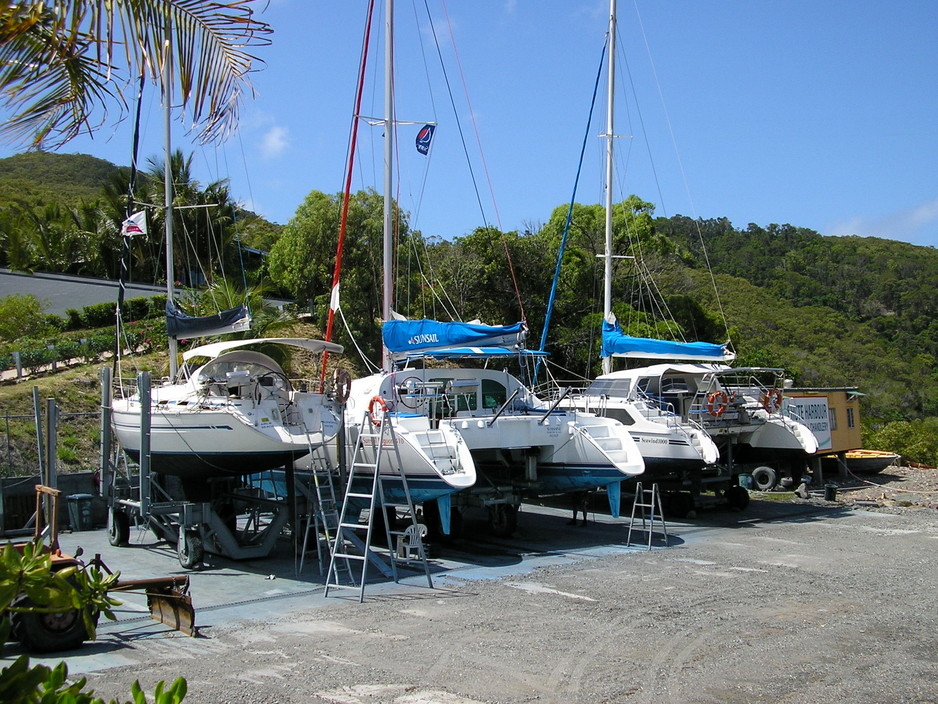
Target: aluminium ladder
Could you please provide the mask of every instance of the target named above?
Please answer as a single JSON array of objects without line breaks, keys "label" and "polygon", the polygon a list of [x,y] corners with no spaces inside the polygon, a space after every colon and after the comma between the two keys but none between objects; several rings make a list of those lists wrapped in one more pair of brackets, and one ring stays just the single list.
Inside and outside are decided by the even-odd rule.
[{"label": "aluminium ladder", "polygon": [[[331,553],[324,594],[328,597],[330,589],[358,589],[359,603],[363,602],[369,561],[374,561],[379,568],[384,567],[372,545],[374,523],[377,512],[385,513],[385,493],[384,482],[389,479],[400,481],[411,521],[416,531],[417,521],[413,503],[402,464],[397,438],[388,411],[382,404],[379,417],[368,411],[364,412],[349,466],[346,490],[330,548]],[[387,516],[382,516],[392,578],[398,583],[397,561],[410,562],[397,557]],[[382,447],[393,446],[395,455],[390,474],[395,476],[382,478]],[[418,544],[418,554],[428,581],[428,587],[433,587],[424,547],[421,540]],[[365,525],[359,524],[358,517],[362,503],[368,506],[368,519]],[[355,585],[351,565],[356,562],[361,563],[360,581]],[[371,490],[368,494],[361,490],[361,480],[367,481],[371,477]],[[355,532],[365,528],[364,541]],[[385,443],[386,434],[390,436],[389,443]],[[343,583],[342,576],[348,581]]]},{"label": "aluminium ladder", "polygon": [[[659,522],[663,533],[665,547],[668,543],[667,530],[663,515],[662,505],[659,487],[657,483],[653,483],[651,489],[644,489],[642,483],[638,482],[636,486],[627,539],[627,545],[631,545],[631,538],[636,519],[636,513],[641,521],[642,531],[647,530],[648,539],[647,550],[651,550],[654,531],[656,517]],[[649,524],[646,530],[646,519]]]},{"label": "aluminium ladder", "polygon": [[323,547],[320,534],[324,537],[328,551],[338,528],[339,514],[335,486],[335,474],[323,446],[311,447],[310,458],[311,479],[315,494],[315,504],[307,514],[306,527],[304,532],[300,563],[298,571],[302,571],[303,562],[308,546],[309,536],[313,534],[315,541],[320,574],[323,574]]}]

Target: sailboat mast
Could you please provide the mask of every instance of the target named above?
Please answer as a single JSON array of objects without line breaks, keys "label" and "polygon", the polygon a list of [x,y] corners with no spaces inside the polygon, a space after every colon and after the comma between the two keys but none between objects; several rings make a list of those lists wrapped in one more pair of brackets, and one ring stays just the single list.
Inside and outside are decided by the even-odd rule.
[{"label": "sailboat mast", "polygon": [[[174,294],[173,214],[173,203],[174,193],[171,163],[171,89],[172,75],[171,46],[171,30],[167,21],[166,40],[164,46],[164,56],[162,98],[164,107],[164,222],[166,253],[166,261],[167,309],[172,309]],[[177,354],[178,348],[175,336],[168,336],[169,350],[169,377],[175,379],[178,369]]]},{"label": "sailboat mast", "polygon": [[[390,320],[392,303],[393,230],[392,196],[393,182],[394,122],[393,47],[393,25],[394,5],[393,0],[387,0],[386,5],[385,30],[385,87],[384,148],[384,171],[383,270],[384,274],[383,283],[382,317],[384,321]],[[387,370],[390,364],[389,353],[384,349],[384,366]]]},{"label": "sailboat mast", "polygon": [[[610,314],[612,305],[612,259],[613,255],[612,218],[613,209],[614,121],[616,6],[616,0],[610,0],[609,36],[608,47],[607,103],[606,144],[605,224],[604,290],[604,318]],[[612,358],[608,356],[602,359],[602,370],[605,375],[612,371]]]}]

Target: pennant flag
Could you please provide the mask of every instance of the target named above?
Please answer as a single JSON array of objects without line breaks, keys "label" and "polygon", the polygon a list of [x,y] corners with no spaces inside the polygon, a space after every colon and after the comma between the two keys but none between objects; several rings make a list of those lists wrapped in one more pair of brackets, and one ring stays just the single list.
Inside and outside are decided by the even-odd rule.
[{"label": "pennant flag", "polygon": [[330,310],[334,311],[338,310],[339,306],[339,284],[336,284],[333,288],[331,293],[330,302]]},{"label": "pennant flag", "polygon": [[430,147],[430,144],[434,134],[436,125],[430,124],[425,124],[420,130],[417,135],[415,143],[417,151],[423,155],[427,155]]},{"label": "pennant flag", "polygon": [[130,237],[138,235],[147,235],[146,215],[145,211],[138,211],[125,220],[122,225],[122,235]]}]

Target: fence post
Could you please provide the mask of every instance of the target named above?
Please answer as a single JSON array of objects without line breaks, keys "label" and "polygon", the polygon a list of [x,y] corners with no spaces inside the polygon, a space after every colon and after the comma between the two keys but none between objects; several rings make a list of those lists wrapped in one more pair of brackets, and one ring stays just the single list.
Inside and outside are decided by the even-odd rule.
[{"label": "fence post", "polygon": [[21,354],[18,350],[13,352],[13,357],[17,375],[17,379],[21,379],[23,372]]}]

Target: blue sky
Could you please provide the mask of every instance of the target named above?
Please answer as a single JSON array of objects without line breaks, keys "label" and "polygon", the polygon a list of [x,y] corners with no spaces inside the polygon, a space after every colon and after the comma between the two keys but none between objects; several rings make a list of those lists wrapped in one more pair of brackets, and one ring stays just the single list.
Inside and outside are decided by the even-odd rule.
[{"label": "blue sky", "polygon": [[[656,214],[729,219],[737,227],[789,223],[830,235],[874,235],[930,246],[938,244],[938,4],[932,0],[882,1],[619,0],[616,199],[634,193],[656,204]],[[397,0],[398,120],[439,122],[431,156],[420,156],[412,146],[419,125],[399,125],[399,200],[424,235],[459,236],[486,222],[508,230],[539,226],[570,198],[606,27],[607,0],[428,0],[464,135],[460,135],[439,69],[422,0]],[[242,106],[240,132],[220,148],[193,147],[179,128],[175,146],[194,152],[199,180],[230,179],[235,198],[273,221],[287,223],[310,190],[341,191],[366,1],[271,0],[260,16],[274,27],[273,45],[257,51],[267,65],[251,79],[257,95]],[[605,99],[601,99],[591,131],[577,201],[602,203],[601,139]],[[89,153],[123,165],[129,162],[130,136],[127,125],[73,142],[60,151]],[[362,125],[355,187],[380,186],[380,128]],[[373,48],[363,113],[381,115],[381,40]],[[158,99],[152,90],[147,110],[144,156],[159,154],[162,138]],[[477,184],[470,181],[462,139],[467,142]]]}]

